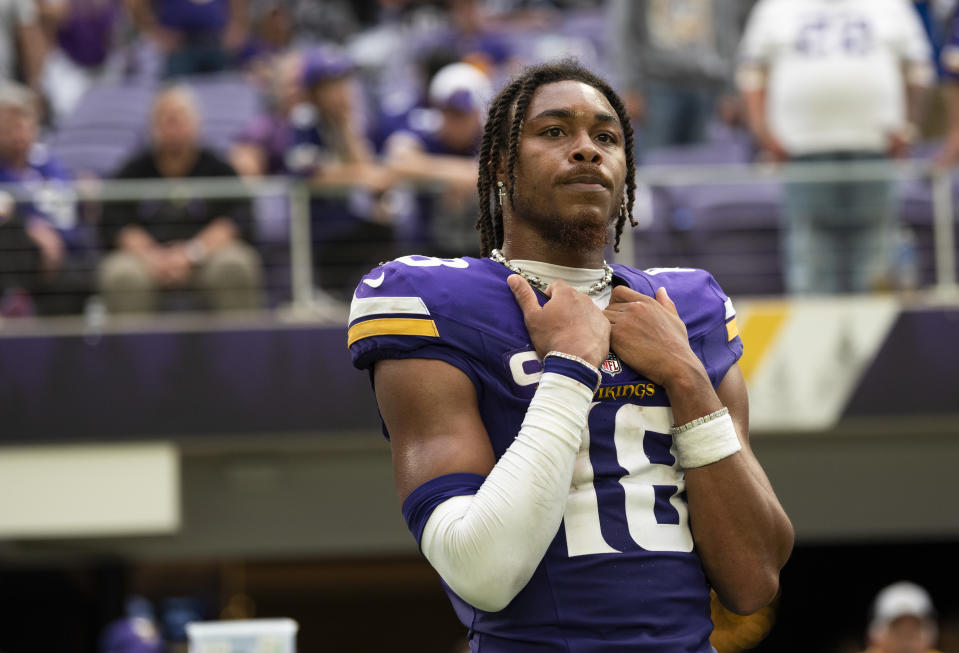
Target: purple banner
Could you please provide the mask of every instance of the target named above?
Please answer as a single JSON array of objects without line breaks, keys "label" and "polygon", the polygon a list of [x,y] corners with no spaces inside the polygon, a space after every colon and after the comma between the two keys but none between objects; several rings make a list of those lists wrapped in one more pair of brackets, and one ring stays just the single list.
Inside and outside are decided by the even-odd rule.
[{"label": "purple banner", "polygon": [[845,417],[878,416],[926,417],[959,415],[959,311],[952,309],[926,309],[901,313],[872,363],[866,370],[844,413]]},{"label": "purple banner", "polygon": [[104,334],[92,339],[78,336],[0,337],[0,442],[22,442],[208,436],[232,434],[277,434],[377,428],[378,420],[368,376],[351,368],[344,327],[313,327],[210,331]]}]

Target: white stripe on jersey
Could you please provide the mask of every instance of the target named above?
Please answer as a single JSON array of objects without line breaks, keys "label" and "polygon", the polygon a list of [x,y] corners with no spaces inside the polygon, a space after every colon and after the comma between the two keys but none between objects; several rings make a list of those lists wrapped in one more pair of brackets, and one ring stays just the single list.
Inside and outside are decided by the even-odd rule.
[{"label": "white stripe on jersey", "polygon": [[725,301],[725,320],[729,320],[730,318],[735,316],[735,310],[733,306],[732,301],[729,297]]},{"label": "white stripe on jersey", "polygon": [[654,275],[665,272],[689,272],[696,271],[696,268],[672,267],[655,267],[644,270],[647,274]]},{"label": "white stripe on jersey", "polygon": [[360,298],[354,297],[351,303],[349,321],[352,322],[359,319],[376,315],[387,314],[430,315],[428,308],[420,297],[376,297]]}]

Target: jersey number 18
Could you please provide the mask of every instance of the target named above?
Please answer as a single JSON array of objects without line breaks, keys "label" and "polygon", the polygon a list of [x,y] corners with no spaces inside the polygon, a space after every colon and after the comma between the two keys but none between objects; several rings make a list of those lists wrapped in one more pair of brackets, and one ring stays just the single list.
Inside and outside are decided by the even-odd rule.
[{"label": "jersey number 18", "polygon": [[[650,551],[690,552],[694,547],[688,524],[688,508],[681,494],[685,487],[683,474],[669,450],[672,441],[670,436],[671,412],[668,407],[605,403],[594,403],[590,409],[587,427],[574,469],[571,488],[564,517],[567,547],[570,556],[621,552],[638,548]],[[608,437],[611,431],[613,439],[612,454],[609,448],[595,446],[600,438]]]}]

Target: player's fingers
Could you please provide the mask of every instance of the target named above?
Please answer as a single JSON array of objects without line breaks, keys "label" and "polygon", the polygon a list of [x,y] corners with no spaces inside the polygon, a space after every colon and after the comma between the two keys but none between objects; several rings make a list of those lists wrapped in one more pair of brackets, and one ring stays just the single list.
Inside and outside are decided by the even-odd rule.
[{"label": "player's fingers", "polygon": [[659,287],[656,292],[656,299],[662,306],[674,314],[678,316],[678,311],[674,303],[668,295],[667,290],[663,287]]},{"label": "player's fingers", "polygon": [[540,308],[534,292],[527,281],[516,273],[507,277],[507,282],[514,295],[516,301],[525,317]]},{"label": "player's fingers", "polygon": [[544,290],[544,294],[551,298],[559,291],[565,289],[572,289],[566,281],[559,279],[552,283]]},{"label": "player's fingers", "polygon": [[610,304],[625,303],[641,301],[647,301],[651,298],[647,296],[623,285],[613,287]]},{"label": "player's fingers", "polygon": [[604,310],[603,308],[603,313],[607,315],[619,315],[627,313],[629,309],[629,303],[624,303],[614,304],[610,303]]}]

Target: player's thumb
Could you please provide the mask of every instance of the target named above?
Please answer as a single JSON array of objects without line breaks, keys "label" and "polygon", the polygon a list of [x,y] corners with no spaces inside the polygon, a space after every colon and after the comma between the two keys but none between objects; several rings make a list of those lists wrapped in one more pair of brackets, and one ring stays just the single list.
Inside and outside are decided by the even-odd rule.
[{"label": "player's thumb", "polygon": [[522,277],[514,273],[507,278],[507,282],[514,295],[516,301],[524,315],[525,316],[538,309],[539,305],[534,292],[527,281]]},{"label": "player's thumb", "polygon": [[664,287],[659,287],[656,292],[656,299],[662,306],[674,314],[678,316],[678,311],[673,301],[672,301]]}]

